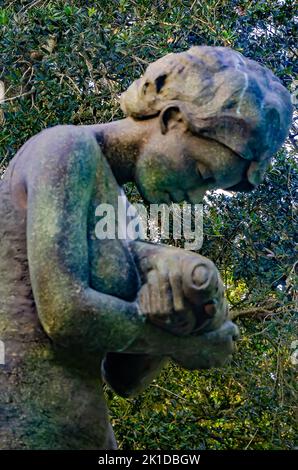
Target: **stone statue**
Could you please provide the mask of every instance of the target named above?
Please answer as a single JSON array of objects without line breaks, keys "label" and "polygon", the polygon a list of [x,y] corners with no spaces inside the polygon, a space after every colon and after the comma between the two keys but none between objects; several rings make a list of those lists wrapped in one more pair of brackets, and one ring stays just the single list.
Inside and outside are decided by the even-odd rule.
[{"label": "stone statue", "polygon": [[144,200],[153,203],[186,202],[199,203],[208,189],[251,190],[260,183],[272,156],[284,142],[290,125],[292,108],[289,93],[269,70],[229,48],[193,47],[185,52],[167,55],[149,66],[142,77],[131,85],[121,98],[121,106],[127,118],[112,123],[84,126],[63,125],[47,129],[30,139],[11,161],[0,187],[0,339],[5,347],[5,364],[0,365],[0,449],[112,449],[116,447],[103,394],[102,377],[122,396],[131,396],[146,387],[170,358],[190,370],[224,365],[232,354],[238,328],[229,320],[222,282],[213,263],[198,254],[160,244],[147,243],[141,240],[99,239],[95,238],[96,206],[106,202],[116,207],[122,184],[134,180]]}]

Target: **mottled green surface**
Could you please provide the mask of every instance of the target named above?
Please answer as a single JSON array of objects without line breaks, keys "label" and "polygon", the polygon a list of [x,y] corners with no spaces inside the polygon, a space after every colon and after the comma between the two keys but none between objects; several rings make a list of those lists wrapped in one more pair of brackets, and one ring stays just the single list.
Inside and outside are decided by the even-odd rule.
[{"label": "mottled green surface", "polygon": [[[248,165],[233,147],[229,148],[219,139],[207,139],[196,135],[182,105],[165,103],[158,116],[154,115],[147,123],[129,118],[111,124],[87,127],[59,126],[47,130],[29,140],[11,162],[2,184],[1,215],[4,220],[0,261],[3,273],[1,313],[7,324],[0,333],[6,347],[6,363],[1,374],[0,385],[4,390],[3,419],[8,421],[8,431],[2,426],[2,448],[69,448],[73,449],[113,447],[100,380],[100,362],[107,353],[103,368],[105,378],[117,392],[125,396],[138,392],[152,380],[169,356],[185,368],[194,369],[223,365],[233,352],[237,329],[228,319],[221,280],[214,264],[199,255],[192,255],[177,249],[118,239],[102,240],[96,237],[96,207],[103,202],[117,209],[121,183],[134,180],[147,202],[199,202],[207,189],[228,187],[242,183]],[[157,94],[160,90],[159,82],[155,80]],[[224,129],[232,135],[235,131],[231,128]],[[240,94],[238,109],[242,103]]]},{"label": "mottled green surface", "polygon": [[[296,70],[293,52],[295,45],[295,5],[292,1],[245,2],[211,0],[206,2],[181,1],[161,2],[157,1],[125,2],[108,2],[104,0],[92,8],[84,1],[47,1],[41,9],[39,3],[25,2],[6,2],[1,12],[4,73],[2,77],[9,99],[34,89],[34,93],[6,102],[3,106],[5,119],[2,129],[0,164],[0,173],[23,142],[43,128],[61,123],[80,123],[107,122],[120,116],[116,96],[144,71],[144,64],[169,52],[179,52],[187,49],[193,44],[228,45],[271,68],[289,89]],[[224,371],[191,372],[174,369],[172,375],[167,369],[157,383],[173,391],[168,393],[156,386],[151,387],[146,395],[129,403],[116,396],[114,401],[119,405],[114,416],[120,444],[124,439],[126,448],[191,448],[197,449],[204,440],[208,448],[218,449],[239,448],[290,448],[294,440],[294,425],[291,431],[291,414],[295,411],[294,395],[291,409],[288,399],[291,384],[295,385],[294,368],[289,363],[289,345],[296,335],[290,315],[289,292],[279,292],[280,315],[270,315],[270,321],[258,322],[253,318],[241,333],[247,337],[240,345],[235,364]],[[247,284],[248,297],[240,305],[240,310],[253,306],[257,308],[277,293],[273,282],[290,272],[295,261],[292,210],[295,180],[294,173],[295,157],[280,155],[264,186],[252,195],[231,198],[213,194],[211,208],[206,211],[206,238],[203,249],[217,264],[229,286],[229,298],[235,301],[234,289],[239,293],[238,282]],[[44,48],[53,34],[58,40],[53,52]],[[182,395],[179,409],[173,403],[173,393]],[[234,405],[238,400],[238,391],[245,391],[240,407]],[[283,368],[285,362],[292,371],[292,378],[288,377]],[[268,257],[263,247],[270,249],[276,256]],[[277,381],[272,380],[270,372],[275,374],[278,369]],[[86,53],[92,68],[86,66]],[[231,380],[236,382],[236,391],[231,386]],[[96,87],[90,89],[91,78]],[[266,354],[260,351],[267,344]],[[281,340],[284,354],[280,356]],[[292,432],[293,439],[288,439],[288,433]],[[219,432],[218,417],[222,426]]]},{"label": "mottled green surface", "polygon": [[[19,167],[9,170],[1,186],[0,218],[5,222],[1,224],[1,239],[0,258],[2,279],[0,285],[1,303],[0,314],[0,336],[6,347],[6,365],[0,369],[1,407],[0,448],[58,448],[78,449],[89,448],[101,448],[109,446],[108,437],[107,410],[102,394],[100,371],[101,358],[107,344],[111,344],[114,338],[120,348],[134,337],[129,327],[134,328],[134,322],[129,322],[123,327],[121,320],[126,318],[117,307],[116,299],[114,328],[109,328],[109,315],[113,315],[113,302],[109,309],[104,310],[107,320],[103,319],[96,335],[96,321],[90,311],[89,320],[80,313],[81,318],[70,317],[71,295],[71,279],[89,276],[88,265],[86,226],[80,226],[81,220],[71,213],[73,228],[69,237],[73,243],[70,254],[66,246],[67,236],[65,232],[69,223],[55,204],[59,185],[50,186],[54,193],[50,196],[44,174],[51,176],[54,172],[49,168],[50,162],[46,162],[43,175],[39,172],[39,185],[35,184],[34,189],[38,194],[34,209],[30,213],[32,222],[27,240],[31,257],[31,280],[35,288],[36,300],[40,306],[41,320],[47,334],[63,343],[70,339],[71,346],[69,350],[62,348],[54,350],[52,342],[41,328],[32,295],[28,269],[26,237],[26,212],[22,207],[18,189]],[[73,197],[73,208],[78,216],[78,203],[84,189],[84,175],[76,166],[75,177],[80,183],[77,195],[71,173],[65,176]],[[66,213],[71,212],[71,202],[65,201],[66,191],[64,185],[58,205],[62,202],[68,204]],[[46,158],[50,156],[39,141],[38,152]],[[122,263],[117,285],[126,278]],[[83,154],[78,147],[73,154],[78,162]],[[80,241],[80,232],[84,230],[85,243]],[[64,247],[58,260],[55,250]],[[29,173],[33,170],[29,163],[26,167]],[[37,161],[34,170],[39,171]],[[9,191],[9,180],[13,189]],[[83,217],[87,220],[87,209]],[[95,351],[91,356],[87,350]],[[106,332],[104,322],[108,323]],[[85,261],[80,264],[81,256]],[[106,260],[107,267],[111,260]],[[73,254],[79,255],[77,260]],[[37,147],[30,149],[35,152]],[[86,280],[81,283],[86,286]]]},{"label": "mottled green surface", "polygon": [[26,257],[24,217],[12,205],[8,195],[6,182],[1,182],[0,190],[1,196],[0,210],[1,220],[5,220],[5,224],[1,224],[1,237],[0,254],[1,272],[0,295],[0,337],[5,342],[6,362],[5,366],[0,366],[0,449],[69,449],[80,448],[90,449],[105,446],[107,437],[107,413],[101,390],[100,369],[100,355],[92,357],[83,357],[79,350],[66,354],[63,350],[54,349],[52,343],[41,329],[32,297],[28,275],[28,267]]},{"label": "mottled green surface", "polygon": [[[105,448],[113,446],[102,389],[100,374],[101,359],[107,351],[136,353],[125,363],[125,356],[107,360],[106,371],[112,385],[123,395],[134,393],[145,387],[159,371],[165,360],[162,356],[170,356],[189,368],[208,367],[225,362],[234,348],[232,338],[238,333],[233,324],[228,321],[218,332],[196,337],[180,338],[144,322],[136,303],[136,295],[141,283],[138,269],[144,269],[145,281],[147,271],[154,268],[154,255],[170,266],[169,261],[182,252],[176,249],[136,242],[132,251],[125,240],[97,240],[94,234],[96,220],[94,216],[95,207],[101,202],[111,202],[116,208],[119,187],[91,131],[71,126],[61,126],[47,131],[29,141],[14,158],[1,184],[0,217],[5,221],[1,226],[1,245],[0,258],[2,278],[0,285],[1,310],[0,336],[6,347],[6,365],[0,369],[1,409],[0,443],[2,448],[21,449],[78,449]],[[219,316],[214,326],[220,326],[225,319],[225,310],[219,310]],[[138,257],[143,260],[152,257],[152,262],[145,262],[146,268],[135,262]],[[145,361],[141,362],[139,354],[146,353]],[[119,369],[127,379],[120,381]]]}]

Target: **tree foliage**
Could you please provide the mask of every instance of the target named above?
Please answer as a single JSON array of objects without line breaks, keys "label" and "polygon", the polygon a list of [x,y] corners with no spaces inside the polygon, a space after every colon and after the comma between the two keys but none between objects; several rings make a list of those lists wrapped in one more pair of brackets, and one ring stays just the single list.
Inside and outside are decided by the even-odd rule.
[{"label": "tree foliage", "polygon": [[[297,161],[295,157],[297,128],[294,121],[287,144],[277,156],[263,184],[251,194],[230,195],[215,193],[208,195],[205,206],[203,254],[208,256],[217,264],[225,281],[232,313],[243,334],[232,365],[222,370],[188,372],[171,364],[145,393],[135,399],[124,400],[107,390],[113,423],[122,448],[241,449],[287,449],[295,447],[295,420],[298,416],[295,401],[295,366],[291,360],[291,342],[297,339],[296,294],[297,270]],[[4,170],[17,149],[31,136],[44,128],[58,124],[90,124],[122,118],[118,102],[119,94],[143,72],[148,63],[169,52],[178,52],[194,45],[208,44],[232,47],[271,68],[294,95],[297,84],[297,22],[294,2],[287,0],[256,1],[252,0],[174,0],[170,1],[154,0],[46,1],[0,0],[0,43],[2,64],[0,80],[6,94],[1,103],[0,174]],[[135,190],[130,186],[129,190],[134,196]]]}]

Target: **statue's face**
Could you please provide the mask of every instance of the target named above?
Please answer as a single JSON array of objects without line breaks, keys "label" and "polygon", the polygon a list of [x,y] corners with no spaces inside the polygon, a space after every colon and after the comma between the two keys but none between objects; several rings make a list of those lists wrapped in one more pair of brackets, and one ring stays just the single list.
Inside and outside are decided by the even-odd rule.
[{"label": "statue's face", "polygon": [[175,126],[164,135],[160,132],[153,132],[149,139],[144,143],[136,168],[136,183],[142,196],[150,203],[164,203],[188,201],[194,204],[201,203],[206,190],[228,188],[240,182],[246,173],[249,163],[224,146],[217,142],[196,136],[187,131],[182,132]]}]

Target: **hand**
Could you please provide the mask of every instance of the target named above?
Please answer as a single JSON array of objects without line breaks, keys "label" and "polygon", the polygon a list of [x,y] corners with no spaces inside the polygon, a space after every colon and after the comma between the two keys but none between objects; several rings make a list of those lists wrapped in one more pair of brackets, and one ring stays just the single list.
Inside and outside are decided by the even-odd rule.
[{"label": "hand", "polygon": [[195,254],[174,249],[148,257],[143,262],[141,266],[144,275],[145,283],[139,291],[139,304],[142,312],[146,314],[152,323],[174,334],[181,336],[199,333],[217,328],[224,322],[227,316],[227,305],[225,301],[223,285],[215,265],[205,257]]},{"label": "hand", "polygon": [[211,332],[201,334],[199,338],[200,341],[199,352],[193,351],[193,353],[185,355],[181,354],[178,355],[172,354],[172,359],[181,366],[187,369],[193,370],[194,369],[207,369],[213,367],[220,367],[225,365],[231,360],[233,352],[235,351],[235,342],[239,337],[239,331],[236,325],[230,321],[226,321],[219,329]]},{"label": "hand", "polygon": [[141,288],[139,292],[138,300],[141,311],[146,315],[150,322],[159,327],[179,336],[184,336],[189,334],[195,329],[196,321],[196,317],[190,305],[186,307],[186,302],[184,298],[179,296],[179,293],[175,298],[176,290],[174,282],[179,281],[179,278],[171,275],[162,274],[157,270],[152,270],[148,273],[147,282]]}]

